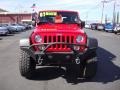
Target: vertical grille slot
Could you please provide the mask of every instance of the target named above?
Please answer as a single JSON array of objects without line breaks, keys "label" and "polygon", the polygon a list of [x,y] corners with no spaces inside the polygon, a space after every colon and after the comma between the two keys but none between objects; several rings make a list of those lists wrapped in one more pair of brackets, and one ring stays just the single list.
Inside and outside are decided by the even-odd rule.
[{"label": "vertical grille slot", "polygon": [[[53,36],[53,42],[56,42],[56,36]],[[56,45],[53,45],[53,48],[56,48]]]},{"label": "vertical grille slot", "polygon": [[52,39],[50,35],[48,39],[50,40],[47,42],[51,42]]},{"label": "vertical grille slot", "polygon": [[44,43],[47,43],[47,36],[44,36]]},{"label": "vertical grille slot", "polygon": [[[52,37],[50,36],[48,36],[48,41],[49,43],[52,42]],[[51,45],[50,48],[52,47]]]},{"label": "vertical grille slot", "polygon": [[[65,38],[66,37],[62,36],[62,42],[65,42]],[[65,45],[62,45],[62,48],[65,48]]]},{"label": "vertical grille slot", "polygon": [[58,36],[58,42],[60,42],[60,36]]},{"label": "vertical grille slot", "polygon": [[74,43],[74,38],[75,37],[71,36],[71,43]]},{"label": "vertical grille slot", "polygon": [[[61,42],[61,36],[56,36],[58,37],[58,41],[56,42]],[[59,47],[57,48],[60,48],[60,44],[56,45]]]},{"label": "vertical grille slot", "polygon": [[67,43],[69,43],[70,39],[69,40],[69,36],[67,36]]},{"label": "vertical grille slot", "polygon": [[53,42],[56,42],[56,36],[53,36]]},{"label": "vertical grille slot", "polygon": [[62,36],[62,42],[65,42],[65,38],[66,37]]}]

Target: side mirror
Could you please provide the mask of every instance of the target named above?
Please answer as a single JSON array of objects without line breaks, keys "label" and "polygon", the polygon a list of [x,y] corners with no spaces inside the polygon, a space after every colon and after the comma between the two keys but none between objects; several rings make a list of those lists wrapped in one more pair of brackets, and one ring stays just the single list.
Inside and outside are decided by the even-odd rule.
[{"label": "side mirror", "polygon": [[84,28],[85,26],[85,21],[81,21],[81,28]]}]

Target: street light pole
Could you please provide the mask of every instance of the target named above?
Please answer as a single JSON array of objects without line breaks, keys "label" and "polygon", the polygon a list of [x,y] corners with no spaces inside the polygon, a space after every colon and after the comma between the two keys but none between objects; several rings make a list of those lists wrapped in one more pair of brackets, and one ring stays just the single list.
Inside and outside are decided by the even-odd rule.
[{"label": "street light pole", "polygon": [[102,2],[103,6],[102,7],[102,11],[101,22],[102,24],[103,19],[104,7],[105,0],[103,1]]},{"label": "street light pole", "polygon": [[87,22],[88,16],[88,12],[86,12],[86,24]]},{"label": "street light pole", "polygon": [[102,7],[102,11],[101,22],[102,24],[104,12],[105,3],[108,3],[110,1],[104,0],[102,1],[101,1],[103,6]]},{"label": "street light pole", "polygon": [[113,24],[115,24],[116,20],[116,0],[114,1],[113,12]]},{"label": "street light pole", "polygon": [[102,11],[101,22],[102,24],[103,18],[104,13],[103,15],[104,11],[104,3],[110,3],[108,2],[114,1],[113,10],[113,18],[112,23],[115,24],[116,22],[116,0],[107,0],[109,1],[103,0],[104,1],[100,1],[103,3]]}]

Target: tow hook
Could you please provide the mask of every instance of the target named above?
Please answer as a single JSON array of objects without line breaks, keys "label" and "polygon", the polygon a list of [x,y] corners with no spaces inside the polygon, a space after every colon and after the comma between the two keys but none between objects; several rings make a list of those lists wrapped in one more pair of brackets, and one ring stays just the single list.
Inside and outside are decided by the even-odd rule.
[{"label": "tow hook", "polygon": [[38,64],[40,64],[41,65],[43,61],[43,60],[40,56],[38,59]]},{"label": "tow hook", "polygon": [[75,60],[76,65],[77,64],[80,64],[80,58],[78,56]]}]

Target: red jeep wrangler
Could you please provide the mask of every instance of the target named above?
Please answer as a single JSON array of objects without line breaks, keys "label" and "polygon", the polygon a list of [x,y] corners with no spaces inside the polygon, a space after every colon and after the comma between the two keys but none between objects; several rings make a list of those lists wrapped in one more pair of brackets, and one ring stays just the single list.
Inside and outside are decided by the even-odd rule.
[{"label": "red jeep wrangler", "polygon": [[21,75],[27,78],[31,78],[33,76],[35,69],[37,65],[46,66],[55,66],[66,67],[66,71],[74,73],[81,77],[87,78],[88,77],[92,77],[95,75],[97,66],[96,50],[98,46],[98,43],[96,39],[92,38],[88,38],[86,34],[83,29],[85,24],[85,22],[81,21],[77,12],[73,11],[60,11],[50,10],[48,11],[40,11],[38,15],[38,18],[35,29],[34,30],[30,36],[29,38],[20,40],[20,44],[21,56],[19,65],[20,67],[20,71]]}]

